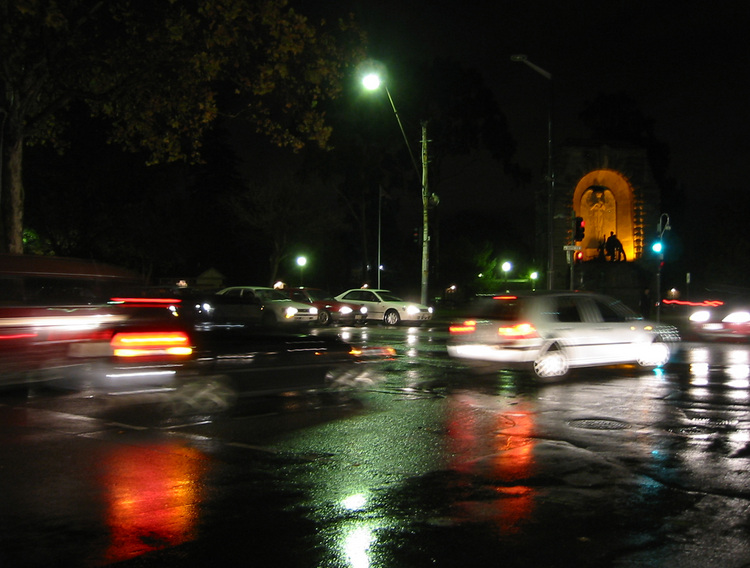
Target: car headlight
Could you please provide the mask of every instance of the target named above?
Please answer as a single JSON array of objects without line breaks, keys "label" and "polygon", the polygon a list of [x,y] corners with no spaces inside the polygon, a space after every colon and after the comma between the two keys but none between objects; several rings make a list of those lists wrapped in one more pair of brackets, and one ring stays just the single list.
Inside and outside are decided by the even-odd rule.
[{"label": "car headlight", "polygon": [[315,315],[317,315],[318,311],[317,307],[311,307],[309,311],[310,311],[310,314]]},{"label": "car headlight", "polygon": [[701,310],[693,313],[689,318],[690,321],[698,323],[702,323],[708,321],[710,318],[710,312],[706,310]]},{"label": "car headlight", "polygon": [[428,311],[431,315],[433,312],[433,307],[428,307]]},{"label": "car headlight", "polygon": [[361,306],[360,309],[360,313],[364,315],[368,313],[368,308],[365,306]]},{"label": "car headlight", "polygon": [[353,312],[352,308],[348,306],[342,306],[339,311],[341,315],[347,315]]},{"label": "car headlight", "polygon": [[750,313],[746,311],[739,311],[737,312],[733,312],[726,316],[722,321],[726,323],[733,323],[738,324],[747,323],[750,319]]},{"label": "car headlight", "polygon": [[419,307],[415,305],[408,305],[406,308],[406,312],[410,315],[415,315],[419,313],[420,311]]},{"label": "car headlight", "polygon": [[298,311],[296,307],[286,307],[284,310],[284,314],[287,319],[292,318],[295,316]]}]

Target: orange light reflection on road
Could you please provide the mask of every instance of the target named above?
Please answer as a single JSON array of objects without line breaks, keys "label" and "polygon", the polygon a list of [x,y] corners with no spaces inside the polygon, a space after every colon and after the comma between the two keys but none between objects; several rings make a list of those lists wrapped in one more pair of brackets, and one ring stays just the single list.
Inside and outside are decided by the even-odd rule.
[{"label": "orange light reflection on road", "polygon": [[519,406],[514,408],[512,412],[489,408],[478,411],[476,407],[482,404],[469,394],[452,398],[447,421],[449,452],[452,459],[449,465],[454,471],[487,479],[487,484],[492,486],[499,498],[487,500],[481,499],[464,500],[455,504],[455,520],[460,522],[493,521],[503,535],[517,533],[524,522],[530,520],[535,504],[536,489],[525,484],[535,473],[534,444],[534,413]]},{"label": "orange light reflection on road", "polygon": [[107,563],[125,560],[148,552],[181,544],[195,538],[201,500],[203,482],[209,463],[204,454],[192,448],[173,443],[146,446],[118,447],[102,463],[103,473],[101,477],[107,501],[106,521],[111,531],[111,543],[105,555]]}]

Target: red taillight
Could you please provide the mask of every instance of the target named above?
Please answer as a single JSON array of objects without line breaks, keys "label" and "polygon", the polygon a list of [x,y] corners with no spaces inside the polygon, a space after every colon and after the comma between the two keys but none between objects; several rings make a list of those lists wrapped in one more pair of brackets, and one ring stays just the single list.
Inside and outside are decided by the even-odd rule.
[{"label": "red taillight", "polygon": [[133,303],[140,304],[166,304],[168,305],[181,303],[181,300],[176,298],[158,298],[124,297],[114,297],[109,300],[114,303],[122,303],[129,304]]},{"label": "red taillight", "polygon": [[454,324],[449,327],[450,334],[468,334],[473,333],[476,329],[476,321],[472,320],[468,320],[460,324]]},{"label": "red taillight", "polygon": [[498,328],[498,335],[503,338],[508,339],[526,339],[538,337],[538,333],[533,325],[529,323],[520,323],[512,326],[502,327]]},{"label": "red taillight", "polygon": [[173,332],[120,332],[115,334],[110,342],[115,356],[122,357],[132,357],[162,355],[172,355],[183,356],[192,354],[192,348],[188,335],[183,332],[177,331]]}]

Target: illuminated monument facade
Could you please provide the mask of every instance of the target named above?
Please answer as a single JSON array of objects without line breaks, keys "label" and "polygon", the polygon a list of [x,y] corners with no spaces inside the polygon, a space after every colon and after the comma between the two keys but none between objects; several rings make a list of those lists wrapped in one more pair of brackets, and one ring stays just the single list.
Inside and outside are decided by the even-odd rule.
[{"label": "illuminated monument facade", "polygon": [[[570,287],[570,267],[564,246],[572,244],[573,218],[579,215],[585,221],[585,238],[580,244],[582,256],[573,269],[573,287],[611,293],[625,299],[638,295],[643,288],[650,286],[650,260],[645,253],[647,242],[655,232],[660,214],[660,193],[652,174],[644,148],[615,147],[604,145],[572,145],[561,148],[555,162],[555,194],[553,204],[553,243],[554,261],[553,288],[566,289]],[[622,252],[617,257],[621,262],[612,262],[605,245],[610,234],[614,234],[622,245]]]}]

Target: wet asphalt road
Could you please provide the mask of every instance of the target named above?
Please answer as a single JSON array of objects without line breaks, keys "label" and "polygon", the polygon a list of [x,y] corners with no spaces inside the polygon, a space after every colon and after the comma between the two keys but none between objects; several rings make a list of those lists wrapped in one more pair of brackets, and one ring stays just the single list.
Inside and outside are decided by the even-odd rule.
[{"label": "wet asphalt road", "polygon": [[665,567],[750,566],[750,350],[747,345],[686,343],[667,368],[654,371],[628,367],[578,371],[562,382],[540,386],[523,372],[505,371],[489,376],[473,376],[445,355],[445,331],[428,327],[391,329],[376,327],[325,330],[346,335],[353,344],[394,346],[397,358],[368,366],[357,389],[330,393],[300,393],[244,400],[224,415],[172,416],[166,400],[153,396],[124,400],[45,392],[0,394],[0,566],[296,566],[303,567],[572,566]]}]

